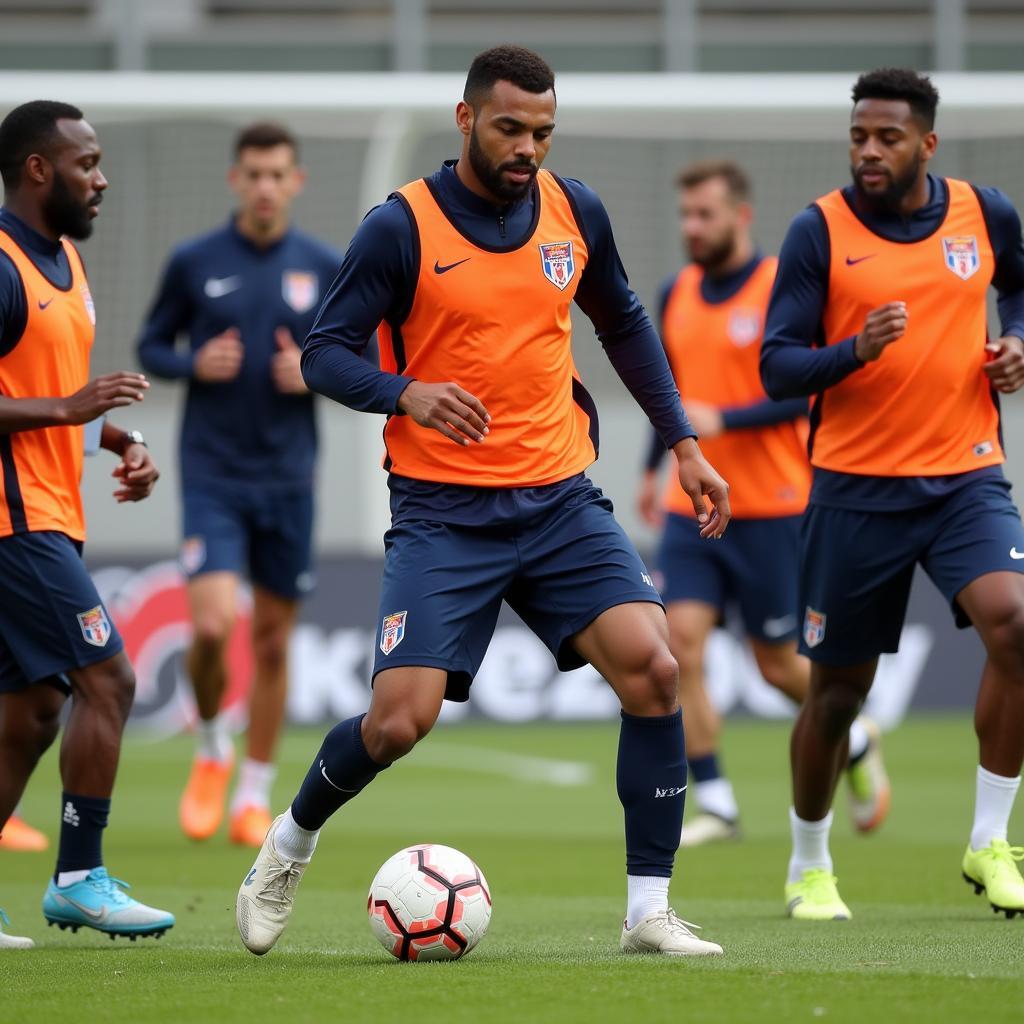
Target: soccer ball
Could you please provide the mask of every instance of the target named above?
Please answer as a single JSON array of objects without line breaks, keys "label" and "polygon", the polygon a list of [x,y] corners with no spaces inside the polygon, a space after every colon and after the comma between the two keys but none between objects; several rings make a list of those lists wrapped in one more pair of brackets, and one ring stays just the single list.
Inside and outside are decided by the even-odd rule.
[{"label": "soccer ball", "polygon": [[488,929],[492,910],[490,892],[482,872],[468,856],[448,846],[425,844],[402,849],[383,864],[372,882],[368,898],[368,914],[372,931],[385,948],[400,960],[455,960],[476,947]]}]

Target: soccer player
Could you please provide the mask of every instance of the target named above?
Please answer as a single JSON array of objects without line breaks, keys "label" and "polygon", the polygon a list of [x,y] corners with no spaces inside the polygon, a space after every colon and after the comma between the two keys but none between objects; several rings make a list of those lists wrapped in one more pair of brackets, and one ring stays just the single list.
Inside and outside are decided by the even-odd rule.
[{"label": "soccer player", "polygon": [[[611,684],[623,704],[616,787],[625,812],[629,904],[620,943],[625,951],[696,955],[721,953],[721,946],[698,939],[668,906],[668,888],[682,820],[686,773],[676,675],[661,601],[643,564],[613,517],[611,505],[583,474],[598,452],[596,410],[571,361],[570,305],[574,300],[592,320],[612,364],[678,456],[681,487],[700,510],[695,530],[717,539],[729,521],[727,486],[701,455],[681,406],[659,339],[626,280],[599,197],[583,184],[540,169],[550,147],[556,107],[553,72],[539,56],[519,47],[497,47],[474,59],[455,118],[463,139],[460,158],[402,188],[363,220],[303,351],[303,372],[312,389],[358,410],[388,413],[385,440],[392,498],[371,709],[331,730],[289,809],[277,819],[239,892],[236,917],[244,944],[256,954],[268,952],[285,928],[296,890],[326,819],[431,731],[445,699],[465,701],[505,598],[551,650],[563,670],[591,662]],[[358,356],[379,324],[383,371],[366,365]]]},{"label": "soccer player", "polygon": [[[234,758],[234,746],[220,712],[228,676],[226,653],[234,627],[239,577],[246,571],[252,584],[252,646],[255,670],[250,697],[247,749],[231,804],[229,838],[233,843],[260,846],[269,826],[274,751],[284,717],[288,680],[288,645],[302,597],[313,587],[311,551],[316,432],[313,398],[301,377],[299,343],[308,333],[322,297],[341,263],[341,254],[290,225],[291,205],[305,183],[295,138],[281,125],[259,122],[240,131],[228,180],[240,204],[223,226],[174,249],[137,347],[142,367],[155,376],[189,381],[180,441],[183,517],[182,568],[186,575],[193,636],[186,660],[198,707],[197,750],[179,808],[180,828],[194,841],[212,838],[222,822]],[[187,334],[187,347],[176,344]]]},{"label": "soccer player", "polygon": [[[81,559],[85,530],[79,485],[84,455],[84,426],[114,409],[140,402],[149,383],[138,373],[118,372],[88,381],[89,357],[94,337],[95,311],[81,259],[71,239],[89,238],[108,182],[99,168],[101,152],[95,133],[76,106],[37,100],[15,108],[0,124],[0,172],[4,186],[4,204],[0,211],[0,773],[0,831],[15,808],[40,757],[56,739],[65,702],[71,698],[60,755],[62,784],[60,837],[56,868],[42,902],[48,923],[132,937],[161,934],[175,924],[173,915],[138,903],[105,870],[101,847],[118,763],[122,733],[132,703],[135,679],[121,640]],[[140,434],[103,422],[100,445],[118,456],[116,501],[137,501],[149,496],[158,475]],[[0,935],[0,946],[10,946],[15,937]]]},{"label": "soccer player", "polygon": [[[732,161],[706,161],[684,168],[677,180],[682,240],[691,263],[666,281],[660,294],[661,333],[688,415],[712,463],[734,484],[730,493],[733,521],[721,544],[701,544],[693,528],[693,507],[671,473],[661,506],[658,495],[658,470],[666,449],[655,431],[638,494],[639,513],[651,526],[665,525],[658,555],[659,586],[666,602],[672,652],[680,666],[680,698],[685,722],[688,765],[699,812],[683,827],[681,846],[739,838],[739,811],[732,785],[722,772],[718,751],[721,722],[704,689],[703,664],[706,640],[732,603],[737,606],[756,661],[765,680],[798,703],[805,698],[810,682],[810,663],[797,653],[797,574],[800,519],[811,483],[806,453],[806,398],[773,401],[763,393],[758,366],[764,319],[777,261],[764,255],[753,242],[751,191],[747,174]],[[859,719],[851,729],[847,774],[853,823],[864,832],[877,827],[886,815],[890,796],[876,727]]]},{"label": "soccer player", "polygon": [[[851,912],[839,896],[828,846],[833,789],[846,754],[847,732],[871,687],[879,654],[897,650],[914,569],[919,563],[950,603],[958,626],[974,625],[988,653],[974,715],[980,749],[974,822],[961,866],[965,878],[1009,916],[1024,909],[1024,884],[1016,864],[1024,855],[1006,841],[1024,751],[1024,530],[1004,473],[997,393],[1014,393],[1024,382],[1024,254],[1019,217],[1001,191],[927,173],[938,142],[933,126],[939,97],[930,80],[910,70],[884,69],[863,74],[854,85],[849,151],[853,183],[819,199],[796,217],[785,240],[769,311],[760,369],[767,392],[778,400],[812,394],[812,490],[802,532],[800,599],[803,617],[801,649],[812,661],[812,685],[792,734],[793,806],[790,813],[793,847],[785,893],[788,914],[805,919],[847,919]],[[998,290],[1002,337],[988,340],[985,296],[991,284]]]}]

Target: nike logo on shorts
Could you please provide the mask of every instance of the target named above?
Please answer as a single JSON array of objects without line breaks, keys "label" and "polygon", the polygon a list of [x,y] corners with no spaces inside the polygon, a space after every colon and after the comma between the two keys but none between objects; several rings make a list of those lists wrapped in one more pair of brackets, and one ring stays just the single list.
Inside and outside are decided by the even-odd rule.
[{"label": "nike logo on shorts", "polygon": [[204,287],[204,293],[211,298],[218,298],[228,294],[238,289],[241,285],[241,277],[237,275],[221,279],[211,278],[206,280]]},{"label": "nike logo on shorts", "polygon": [[438,261],[435,261],[434,270],[436,274],[443,274],[454,268],[463,264],[471,259],[471,256],[464,259],[448,265],[440,266]]},{"label": "nike logo on shorts", "polygon": [[1018,552],[1015,546],[1010,548],[1010,557],[1015,560],[1024,559],[1024,552]]}]

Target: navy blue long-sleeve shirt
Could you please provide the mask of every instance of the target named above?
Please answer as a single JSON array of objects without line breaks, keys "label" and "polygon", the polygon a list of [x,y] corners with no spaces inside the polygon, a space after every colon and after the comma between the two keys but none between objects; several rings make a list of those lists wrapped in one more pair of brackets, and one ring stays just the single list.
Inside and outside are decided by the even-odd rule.
[{"label": "navy blue long-sleeve shirt", "polygon": [[[317,443],[313,395],[280,393],[272,380],[271,361],[278,350],[274,332],[285,326],[299,346],[310,329],[321,301],[341,262],[341,253],[292,227],[270,246],[258,247],[238,231],[233,217],[225,226],[178,246],[171,255],[137,346],[141,365],[154,376],[189,381],[179,449],[184,486],[214,482],[242,482],[283,490],[312,484]],[[192,376],[195,353],[207,341],[233,327],[239,330],[244,352],[240,373],[233,381],[215,383],[199,381]],[[182,335],[187,335],[187,345],[178,344]]]},{"label": "navy blue long-sleeve shirt", "polygon": [[[813,204],[799,213],[789,228],[780,253],[779,266],[768,310],[761,360],[762,380],[769,395],[778,399],[818,394],[839,383],[863,365],[854,354],[855,336],[824,347],[823,317],[827,300],[830,259],[829,233],[819,208]],[[1002,467],[996,466],[967,473],[935,477],[872,477],[815,468],[810,503],[837,507],[882,510],[908,508],[927,503],[982,476],[1002,476]],[[1020,218],[1005,194],[994,188],[976,188],[995,257],[994,282],[1003,334],[1024,338],[1024,252]],[[877,213],[858,204],[854,185],[846,186],[843,193],[865,226],[882,237],[902,242],[920,241],[938,229],[948,209],[948,188],[944,179],[928,174],[929,196],[926,204],[907,216]]]},{"label": "navy blue long-sleeve shirt", "polygon": [[[777,400],[768,398],[745,405],[721,409],[723,431],[755,429],[797,419],[807,414],[807,400],[800,398]],[[748,262],[734,271],[717,275],[705,273],[700,281],[700,294],[705,303],[714,305],[729,301],[742,289],[765,257],[759,249]],[[666,278],[659,288],[657,302],[659,332],[664,339],[664,316],[670,295],[678,280],[678,272]],[[659,467],[667,450],[658,431],[652,431],[644,468],[653,471]]]},{"label": "navy blue long-sleeve shirt", "polygon": [[[359,411],[396,414],[398,399],[411,379],[371,367],[358,357],[383,319],[397,319],[410,307],[418,274],[414,228],[404,206],[394,196],[368,213],[355,235],[303,350],[303,375],[311,389]],[[581,221],[579,226],[587,245],[588,259],[574,299],[591,321],[614,368],[669,446],[695,434],[684,415],[664,351],[648,316],[629,285],[614,240],[608,215],[596,194],[580,181],[564,179]],[[461,232],[482,245],[509,248],[524,242],[535,221],[536,188],[520,201],[497,207],[471,191],[458,179],[454,161],[448,161],[431,176],[431,183]],[[395,516],[416,514],[416,509],[457,522],[478,522],[494,499],[481,488],[463,488],[412,480],[389,475]],[[543,488],[545,500],[556,500],[560,485]]]}]

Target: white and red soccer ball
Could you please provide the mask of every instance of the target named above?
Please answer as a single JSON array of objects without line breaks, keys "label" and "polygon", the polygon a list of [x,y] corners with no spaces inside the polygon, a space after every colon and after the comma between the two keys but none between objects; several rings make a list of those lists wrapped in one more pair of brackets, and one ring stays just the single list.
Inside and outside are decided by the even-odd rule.
[{"label": "white and red soccer ball", "polygon": [[425,844],[402,849],[383,864],[372,882],[368,899],[368,912],[371,929],[383,946],[397,958],[404,961],[455,960],[471,951],[486,933],[491,918],[492,906],[488,885],[478,866],[465,854],[444,845]]}]

